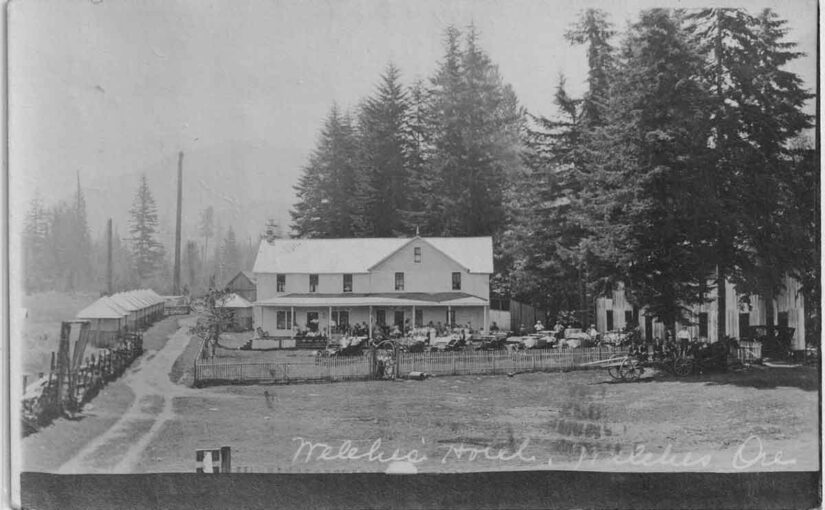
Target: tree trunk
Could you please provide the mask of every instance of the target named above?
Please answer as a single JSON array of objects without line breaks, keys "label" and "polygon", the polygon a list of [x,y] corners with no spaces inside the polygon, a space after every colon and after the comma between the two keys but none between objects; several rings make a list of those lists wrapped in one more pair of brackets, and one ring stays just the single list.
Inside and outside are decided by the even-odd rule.
[{"label": "tree trunk", "polygon": [[765,324],[767,327],[767,332],[768,338],[773,338],[775,330],[774,317],[774,312],[773,293],[771,289],[769,289],[763,294],[762,299],[765,300],[765,307],[766,317]]},{"label": "tree trunk", "polygon": [[727,300],[725,271],[721,266],[717,266],[717,279],[716,283],[717,291],[717,341],[721,341],[727,336],[726,327],[726,311]]}]

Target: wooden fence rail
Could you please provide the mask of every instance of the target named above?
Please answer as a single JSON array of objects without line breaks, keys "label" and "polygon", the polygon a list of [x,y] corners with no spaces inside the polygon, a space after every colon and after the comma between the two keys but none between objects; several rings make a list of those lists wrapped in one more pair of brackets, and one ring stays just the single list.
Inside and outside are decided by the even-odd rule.
[{"label": "wooden fence rail", "polygon": [[[412,372],[421,372],[433,375],[478,375],[538,371],[558,371],[593,368],[584,364],[626,354],[626,348],[600,348],[531,350],[523,351],[474,351],[401,353],[385,367],[384,378],[388,374],[401,377]],[[357,380],[366,380],[382,378],[369,352],[361,356],[320,358],[304,362],[228,362],[209,360],[195,360],[194,379],[197,386],[212,384],[249,384],[262,383],[279,384]],[[758,344],[739,346],[735,358],[742,362],[754,362],[760,358],[761,352]]]},{"label": "wooden fence rail", "polygon": [[99,350],[96,354],[87,357],[79,366],[62,370],[53,363],[50,371],[29,388],[24,388],[22,403],[22,417],[24,436],[45,425],[65,411],[74,411],[93,398],[106,383],[119,377],[126,369],[143,351],[141,334],[128,334],[116,348]]},{"label": "wooden fence rail", "polygon": [[[416,371],[436,375],[468,375],[499,374],[513,372],[563,370],[577,368],[584,363],[605,359],[627,352],[621,349],[587,348],[589,349],[509,351],[399,353],[396,359],[387,366],[385,373],[401,375]],[[229,362],[209,360],[196,360],[194,366],[195,385],[226,384],[321,382],[352,380],[365,380],[378,378],[377,365],[368,352],[361,356],[321,358],[305,362]]]}]

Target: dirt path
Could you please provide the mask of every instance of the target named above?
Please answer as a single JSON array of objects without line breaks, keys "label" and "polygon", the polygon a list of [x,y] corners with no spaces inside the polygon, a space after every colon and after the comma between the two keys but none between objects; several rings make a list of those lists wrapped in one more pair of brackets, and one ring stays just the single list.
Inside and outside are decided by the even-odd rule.
[{"label": "dirt path", "polygon": [[119,420],[104,433],[88,444],[71,459],[60,467],[58,473],[129,473],[137,462],[142,452],[165,423],[174,417],[172,402],[175,397],[200,394],[191,389],[171,382],[168,375],[175,361],[185,349],[190,339],[188,331],[195,321],[191,318],[180,321],[180,327],[170,338],[161,350],[145,354],[137,365],[129,369],[123,380],[135,394],[134,402]]}]

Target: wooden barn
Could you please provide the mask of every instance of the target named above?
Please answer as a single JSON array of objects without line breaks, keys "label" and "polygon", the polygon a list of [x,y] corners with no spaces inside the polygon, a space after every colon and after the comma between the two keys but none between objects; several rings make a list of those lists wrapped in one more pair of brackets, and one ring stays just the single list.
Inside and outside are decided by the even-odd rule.
[{"label": "wooden barn", "polygon": [[226,287],[229,291],[246,300],[251,303],[257,301],[257,280],[254,274],[249,271],[241,271],[229,281]]}]

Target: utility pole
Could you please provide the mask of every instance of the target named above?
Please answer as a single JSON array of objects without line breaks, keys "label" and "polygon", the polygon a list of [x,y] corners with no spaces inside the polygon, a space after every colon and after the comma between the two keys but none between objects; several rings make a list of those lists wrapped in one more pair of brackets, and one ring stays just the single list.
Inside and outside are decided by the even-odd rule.
[{"label": "utility pole", "polygon": [[179,295],[181,290],[180,283],[181,255],[181,227],[182,205],[182,174],[183,152],[179,152],[178,165],[177,207],[176,220],[175,247],[174,272],[173,277],[173,295]]},{"label": "utility pole", "polygon": [[111,296],[113,293],[113,258],[112,249],[113,251],[112,242],[112,218],[109,218],[107,224],[107,266],[106,275],[107,295]]}]

